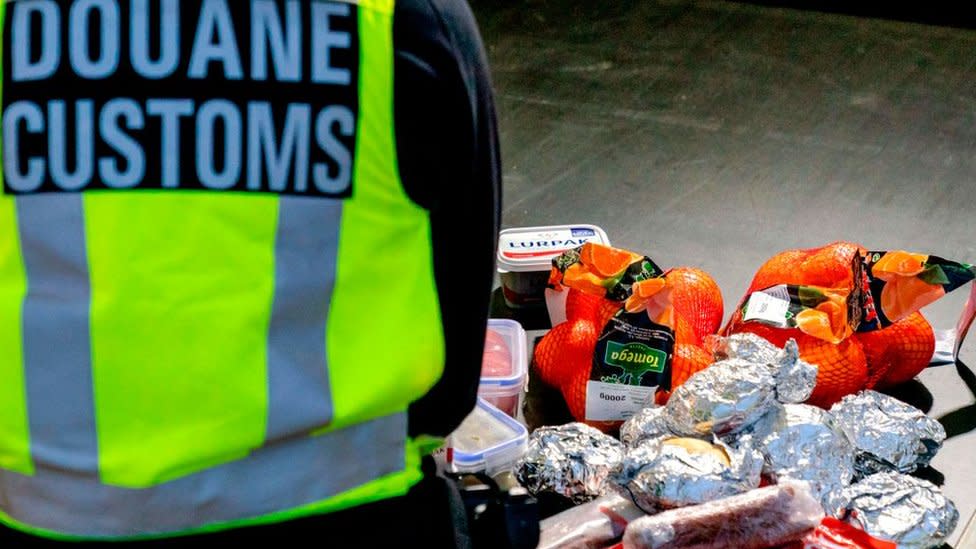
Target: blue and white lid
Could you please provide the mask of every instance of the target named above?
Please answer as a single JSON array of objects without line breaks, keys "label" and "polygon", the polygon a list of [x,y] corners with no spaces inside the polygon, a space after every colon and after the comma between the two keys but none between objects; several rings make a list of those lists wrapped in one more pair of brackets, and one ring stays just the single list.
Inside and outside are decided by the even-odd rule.
[{"label": "blue and white lid", "polygon": [[485,471],[490,475],[511,468],[527,449],[528,430],[524,425],[478,396],[476,407],[449,436],[447,443],[447,461],[452,471],[466,473]]},{"label": "blue and white lid", "polygon": [[499,234],[497,265],[499,270],[511,272],[548,271],[551,267],[551,260],[563,252],[577,247],[588,241],[593,241],[606,245],[610,245],[607,235],[600,227],[588,224],[528,227],[504,229]]}]

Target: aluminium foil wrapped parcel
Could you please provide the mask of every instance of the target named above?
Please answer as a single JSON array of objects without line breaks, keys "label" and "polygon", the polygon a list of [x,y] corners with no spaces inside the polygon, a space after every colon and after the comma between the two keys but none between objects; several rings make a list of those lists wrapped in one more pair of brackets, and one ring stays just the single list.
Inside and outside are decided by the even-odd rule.
[{"label": "aluminium foil wrapped parcel", "polygon": [[539,427],[530,434],[526,452],[517,460],[514,469],[517,481],[533,495],[545,493],[555,494],[568,498],[575,504],[585,503],[609,492],[606,482],[612,471],[619,466],[623,456],[624,446],[620,441],[584,423],[573,422],[564,425]]}]

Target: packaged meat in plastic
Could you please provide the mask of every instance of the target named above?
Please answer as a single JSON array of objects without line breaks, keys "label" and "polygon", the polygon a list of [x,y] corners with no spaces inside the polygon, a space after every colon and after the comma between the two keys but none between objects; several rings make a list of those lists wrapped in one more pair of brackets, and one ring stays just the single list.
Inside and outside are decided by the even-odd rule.
[{"label": "packaged meat in plastic", "polygon": [[527,337],[524,329],[518,321],[513,319],[488,318],[480,381],[477,394],[513,418],[518,418],[522,397],[528,378],[528,364]]},{"label": "packaged meat in plastic", "polygon": [[628,498],[618,494],[608,494],[586,503],[578,505],[544,519],[540,523],[540,538],[537,549],[596,549],[605,547],[616,542],[621,538],[628,523],[646,514]]},{"label": "packaged meat in plastic", "polygon": [[511,375],[513,369],[512,360],[512,352],[505,337],[495,330],[490,328],[486,330],[486,335],[481,374],[482,377],[499,377]]},{"label": "packaged meat in plastic", "polygon": [[959,513],[952,501],[945,497],[939,487],[929,481],[901,473],[889,471],[870,475],[844,489],[841,495],[846,502],[843,519],[860,527],[875,537],[896,542],[899,549],[929,549],[941,546],[954,530],[959,520]]},{"label": "packaged meat in plastic", "polygon": [[894,470],[904,473],[910,473],[921,467],[926,467],[941,446],[946,437],[945,429],[937,420],[928,416],[920,410],[893,397],[871,390],[866,390],[847,396],[831,407],[830,412],[855,446],[855,467],[858,473],[863,476],[887,470]]},{"label": "packaged meat in plastic", "polygon": [[787,481],[781,484],[753,489],[747,492],[697,505],[673,509],[636,519],[627,526],[623,538],[623,549],[763,549],[783,545],[800,540],[820,523],[825,514],[820,505],[811,495],[805,483]]},{"label": "packaged meat in plastic", "polygon": [[657,439],[649,439],[626,451],[620,469],[611,476],[611,480],[640,507],[650,513],[663,509],[698,504],[747,491],[759,486],[763,460],[761,454],[748,448],[734,449],[717,440],[713,442],[687,437],[668,436]]},{"label": "packaged meat in plastic", "polygon": [[620,441],[584,423],[573,422],[564,425],[539,427],[530,434],[527,451],[515,464],[515,472],[518,482],[533,495],[554,494],[570,499],[575,504],[585,503],[611,491],[605,484],[612,471],[619,466],[623,456],[624,446]]}]

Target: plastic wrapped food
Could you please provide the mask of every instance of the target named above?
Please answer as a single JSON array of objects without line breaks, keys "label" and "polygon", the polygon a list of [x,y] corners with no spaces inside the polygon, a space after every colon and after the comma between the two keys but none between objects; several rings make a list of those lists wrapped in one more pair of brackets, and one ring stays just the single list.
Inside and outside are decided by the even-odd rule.
[{"label": "plastic wrapped food", "polygon": [[673,436],[647,440],[625,453],[620,469],[611,476],[614,484],[631,497],[637,505],[647,512],[656,512],[661,509],[693,505],[744,492],[759,486],[763,460],[760,454],[750,449],[733,449],[717,441],[713,443],[700,439]]},{"label": "plastic wrapped food", "polygon": [[824,508],[830,513],[838,507],[836,496],[839,490],[850,483],[854,477],[853,448],[846,435],[829,413],[820,408],[805,404],[787,404],[779,406],[754,426],[753,431],[756,447],[762,452],[766,463],[763,474],[778,482],[787,479],[807,481],[811,491],[821,502]]},{"label": "plastic wrapped food", "polygon": [[609,494],[588,502],[571,508],[546,518],[540,522],[540,540],[536,549],[596,549],[605,547],[620,539],[628,523],[646,514],[628,498],[617,494]]},{"label": "plastic wrapped food", "polygon": [[486,332],[485,348],[484,349],[481,373],[481,377],[498,377],[507,376],[512,374],[512,354],[505,337],[500,334],[496,331],[489,328]]},{"label": "plastic wrapped food", "polygon": [[623,538],[623,549],[764,549],[798,541],[819,524],[824,515],[823,510],[803,482],[788,482],[782,484],[753,489],[747,492],[697,505],[675,509],[636,519],[627,526]]},{"label": "plastic wrapped food", "polygon": [[525,331],[517,320],[492,318],[488,320],[478,395],[514,418],[518,418],[521,399],[528,377],[527,341]]},{"label": "plastic wrapped food", "polygon": [[898,549],[928,549],[939,547],[954,530],[959,520],[959,513],[954,504],[944,496],[941,490],[931,482],[905,474],[889,471],[871,475],[845,488],[841,495],[845,501],[845,519],[877,537],[898,543]]},{"label": "plastic wrapped food", "polygon": [[541,427],[530,433],[527,451],[516,463],[515,472],[519,483],[534,495],[550,493],[569,498],[574,504],[581,504],[605,494],[605,484],[610,474],[621,463],[624,447],[620,441],[586,424],[574,422],[563,425]]},{"label": "plastic wrapped food", "polygon": [[867,390],[847,396],[829,409],[838,424],[847,434],[855,448],[855,467],[858,473],[863,476],[887,470],[894,470],[904,473],[910,473],[928,464],[940,448],[946,437],[945,428],[936,420],[926,415],[922,411],[895,398],[872,390]]},{"label": "plastic wrapped food", "polygon": [[490,475],[512,470],[513,465],[527,448],[528,432],[524,425],[492,405],[482,398],[478,398],[475,408],[449,436],[446,445],[451,451],[446,455],[448,468],[455,472],[478,472],[483,471]]}]

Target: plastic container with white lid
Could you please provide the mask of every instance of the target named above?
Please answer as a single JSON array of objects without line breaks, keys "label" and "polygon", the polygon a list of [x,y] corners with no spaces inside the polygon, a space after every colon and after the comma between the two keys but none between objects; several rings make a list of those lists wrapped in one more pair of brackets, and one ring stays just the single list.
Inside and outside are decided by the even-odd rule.
[{"label": "plastic container with white lid", "polygon": [[593,241],[609,246],[610,242],[604,230],[596,225],[585,224],[561,225],[512,228],[502,230],[499,235],[498,250],[496,261],[504,299],[509,308],[518,309],[545,305],[545,291],[552,264],[552,259],[565,251],[580,246],[586,242]]},{"label": "plastic container with white lid", "polygon": [[473,473],[484,472],[491,476],[510,470],[527,449],[528,431],[523,424],[479,397],[474,409],[448,437],[445,445],[447,449],[446,460],[449,470],[458,473]]},{"label": "plastic container with white lid", "polygon": [[[512,417],[517,419],[522,395],[526,386],[528,375],[528,348],[526,332],[518,321],[511,319],[502,319],[490,318],[487,323],[487,330],[494,332],[500,336],[508,350],[511,367],[510,372],[506,375],[482,375],[479,385],[478,394],[483,398]],[[489,344],[490,338],[486,338],[486,344]],[[484,356],[487,360],[488,353]]]}]

